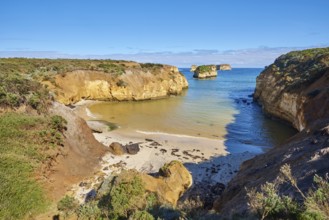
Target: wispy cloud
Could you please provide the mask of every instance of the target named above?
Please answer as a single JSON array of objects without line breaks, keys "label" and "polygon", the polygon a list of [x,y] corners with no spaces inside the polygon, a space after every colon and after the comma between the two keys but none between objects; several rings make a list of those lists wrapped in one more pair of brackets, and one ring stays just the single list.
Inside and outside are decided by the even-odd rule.
[{"label": "wispy cloud", "polygon": [[0,51],[0,57],[17,57],[40,58],[73,58],[84,59],[88,58],[97,59],[114,59],[131,60],[139,62],[145,62],[162,63],[174,65],[181,67],[188,67],[193,64],[199,65],[202,64],[217,64],[228,63],[235,67],[263,67],[272,63],[279,56],[293,50],[299,50],[309,48],[329,46],[327,45],[316,45],[318,46],[302,47],[275,47],[277,48],[263,47],[246,49],[222,51],[197,49],[190,51],[174,53],[169,51],[155,52],[140,52],[132,54],[120,54],[94,55],[81,55],[67,54],[54,51],[29,51],[25,50],[9,51]]}]

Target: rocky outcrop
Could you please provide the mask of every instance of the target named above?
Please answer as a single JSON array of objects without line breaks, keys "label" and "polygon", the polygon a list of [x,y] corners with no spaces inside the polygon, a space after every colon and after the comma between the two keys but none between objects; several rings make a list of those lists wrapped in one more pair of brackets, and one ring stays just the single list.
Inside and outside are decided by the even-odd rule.
[{"label": "rocky outcrop", "polygon": [[196,78],[203,79],[207,78],[216,77],[217,75],[217,70],[215,65],[201,65],[203,66],[199,66],[195,69],[193,77]]},{"label": "rocky outcrop", "polygon": [[230,64],[221,64],[216,66],[217,70],[226,71],[232,70],[232,68]]},{"label": "rocky outcrop", "polygon": [[83,99],[89,100],[124,101],[135,101],[160,98],[180,94],[182,90],[188,87],[188,83],[185,77],[179,72],[177,67],[160,65],[162,66],[148,66],[141,68],[137,66],[126,68],[119,74],[111,74],[103,71],[85,70],[76,70],[62,74],[55,75],[55,83],[48,85],[50,90],[54,92],[56,100],[64,104],[73,104]]},{"label": "rocky outcrop", "polygon": [[280,56],[273,64],[269,66],[257,77],[254,98],[261,104],[264,111],[267,114],[287,121],[300,131],[315,121],[322,118],[329,116],[329,111],[326,110],[329,108],[329,48],[322,49],[314,49],[297,52],[293,52]]},{"label": "rocky outcrop", "polygon": [[[283,145],[271,149],[267,152],[243,163],[240,170],[236,176],[228,185],[223,194],[217,200],[214,205],[214,208],[225,216],[231,216],[235,214],[245,215],[248,211],[248,202],[246,198],[246,189],[254,188],[258,189],[267,182],[273,182],[279,175],[279,171],[282,166],[286,164],[291,165],[292,175],[296,178],[298,187],[306,194],[313,186],[313,178],[315,174],[319,175],[323,177],[329,171],[329,151],[328,147],[329,133],[329,48],[314,49],[289,53],[280,57],[271,65],[264,70],[257,79],[257,84],[254,98],[262,105],[265,112],[269,115],[288,121],[301,132],[293,137]],[[297,198],[297,202],[302,200],[300,194],[286,184],[282,184],[278,189],[280,195],[288,195]]]},{"label": "rocky outcrop", "polygon": [[191,72],[193,72],[197,69],[197,65],[192,65],[190,71]]},{"label": "rocky outcrop", "polygon": [[[122,171],[118,176],[110,177],[111,181],[104,181],[99,191],[100,196],[105,193],[109,191],[114,185],[112,184],[120,184],[120,182],[128,182],[136,177],[142,180],[143,187],[147,193],[155,193],[160,204],[169,204],[176,207],[177,202],[180,197],[192,184],[192,177],[188,170],[184,166],[181,162],[176,161],[172,161],[171,163],[165,164],[158,176],[153,176],[143,173],[138,172],[135,170],[130,170]],[[145,195],[140,195],[143,197]],[[141,197],[141,202],[143,200]]]}]

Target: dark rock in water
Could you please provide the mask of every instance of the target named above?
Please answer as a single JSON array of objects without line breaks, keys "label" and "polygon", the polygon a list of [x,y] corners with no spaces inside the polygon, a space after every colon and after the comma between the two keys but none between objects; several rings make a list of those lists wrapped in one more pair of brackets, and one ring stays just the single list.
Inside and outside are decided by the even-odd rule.
[{"label": "dark rock in water", "polygon": [[118,142],[114,142],[112,143],[111,143],[109,147],[112,154],[113,153],[115,155],[122,155],[126,152],[124,147],[119,143]]},{"label": "dark rock in water", "polygon": [[149,142],[153,142],[155,140],[146,138],[145,141]]},{"label": "dark rock in water", "polygon": [[125,147],[128,154],[133,154],[133,155],[138,153],[140,150],[139,144],[137,143],[133,144],[127,145]]}]

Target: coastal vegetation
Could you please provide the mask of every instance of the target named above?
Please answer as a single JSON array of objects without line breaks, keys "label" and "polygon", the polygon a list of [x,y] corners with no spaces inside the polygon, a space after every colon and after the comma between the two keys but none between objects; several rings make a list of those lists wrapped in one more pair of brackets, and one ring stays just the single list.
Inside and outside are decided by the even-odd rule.
[{"label": "coastal vegetation", "polygon": [[[225,216],[229,216],[234,212],[248,214],[243,217],[261,219],[329,219],[329,185],[327,160],[328,150],[328,97],[329,49],[324,48],[289,53],[278,58],[273,64],[266,68],[258,78],[255,97],[263,106],[266,113],[288,121],[302,132],[282,146],[272,148],[266,153],[244,163],[237,175],[229,184],[218,200],[219,208],[215,204],[214,208]],[[111,91],[111,94],[129,87],[130,76],[134,81],[142,77],[127,72],[138,69],[158,76],[166,67],[168,72],[166,86],[182,79],[172,78],[177,72],[171,67],[159,64],[140,64],[133,62],[105,60],[68,60],[28,59],[15,58],[11,59],[0,59],[0,188],[0,219],[18,219],[31,218],[46,210],[53,201],[49,197],[46,185],[50,183],[48,176],[54,162],[58,163],[57,158],[63,155],[67,140],[68,121],[50,111],[50,107],[59,96],[60,90],[72,71],[77,71],[71,78],[85,74],[97,78],[87,86],[98,88],[119,87],[117,91]],[[195,207],[203,207],[199,204],[185,204],[177,208],[177,200],[192,184],[192,176],[180,162],[174,161],[165,165],[153,176],[139,173],[135,171],[124,171],[107,178],[95,189],[98,193],[81,204],[73,196],[65,196],[56,204],[61,217],[74,216],[79,219],[168,219],[214,217],[219,216],[201,208],[195,214]],[[72,128],[70,137],[81,139],[90,131],[75,133]],[[213,71],[214,66],[199,66],[199,72]],[[76,100],[69,100],[73,103],[89,96],[82,94]],[[108,76],[116,79],[113,81],[106,81]],[[97,72],[94,76],[94,71],[101,72],[101,80]],[[272,111],[282,113],[276,116]],[[153,83],[151,88],[158,88]],[[78,122],[71,119],[72,124]],[[246,186],[246,190],[242,190],[242,186]],[[146,82],[144,77],[141,82]]]},{"label": "coastal vegetation", "polygon": [[32,215],[44,210],[49,203],[45,192],[42,186],[42,181],[37,181],[36,179],[42,180],[46,171],[47,166],[60,150],[62,147],[63,136],[62,132],[65,127],[65,121],[58,116],[49,117],[44,115],[42,116],[37,116],[15,113],[5,113],[0,116],[0,185],[2,190],[0,192],[0,219],[19,219],[28,215]]},{"label": "coastal vegetation", "polygon": [[[329,176],[321,177],[317,175],[314,176],[314,187],[306,194],[303,193],[299,187],[296,179],[291,172],[291,167],[286,164],[281,167],[279,176],[275,180],[274,182],[267,182],[260,186],[260,190],[258,192],[255,188],[251,189],[247,189],[248,204],[251,211],[258,218],[262,220],[265,219],[295,219],[308,220],[313,219],[322,220],[329,219]],[[302,202],[299,201],[289,196],[279,194],[278,189],[285,182],[300,194],[298,195],[302,198]]]},{"label": "coastal vegetation", "polygon": [[197,71],[201,73],[205,72],[209,72],[213,70],[212,69],[213,65],[200,65],[202,66],[198,66],[195,71]]}]

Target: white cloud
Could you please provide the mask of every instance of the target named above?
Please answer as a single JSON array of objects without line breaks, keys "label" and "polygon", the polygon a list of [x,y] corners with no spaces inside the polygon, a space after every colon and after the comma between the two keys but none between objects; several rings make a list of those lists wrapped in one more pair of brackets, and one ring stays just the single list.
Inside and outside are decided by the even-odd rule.
[{"label": "white cloud", "polygon": [[[143,52],[132,54],[119,54],[97,55],[81,55],[67,54],[54,51],[30,51],[26,50],[18,51],[0,51],[0,57],[17,57],[40,58],[73,58],[84,59],[88,58],[99,59],[112,59],[131,60],[139,62],[148,62],[169,64],[181,67],[189,67],[193,64],[199,65],[202,64],[219,64],[228,63],[235,67],[263,67],[272,63],[278,57],[283,54],[293,50],[299,50],[307,48],[305,47],[279,47],[277,48],[263,47],[246,49],[236,50],[229,50],[225,51],[197,49],[190,51],[175,53],[169,51],[157,52]],[[306,47],[309,48],[318,47],[316,46]],[[328,45],[321,45],[322,47]]]}]

